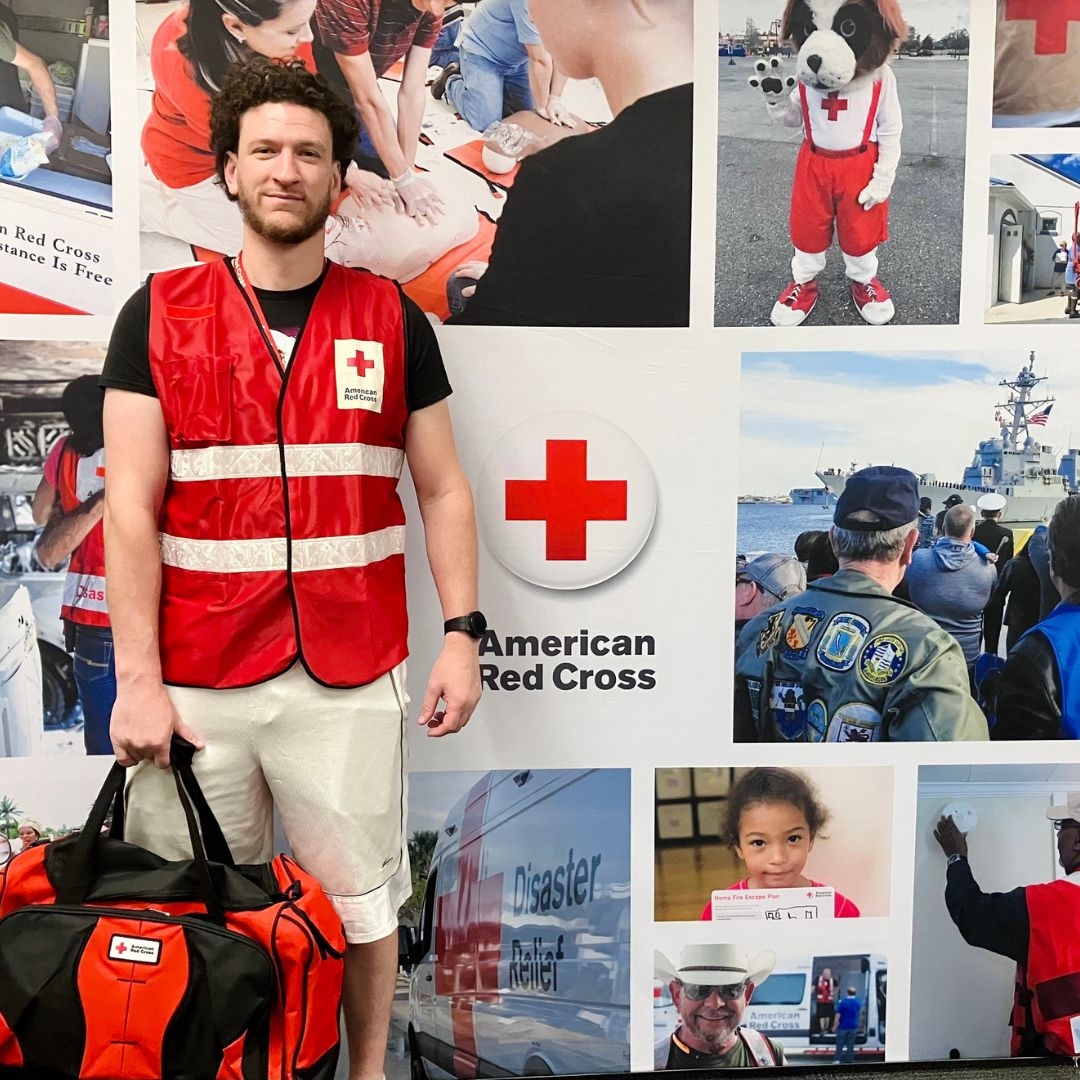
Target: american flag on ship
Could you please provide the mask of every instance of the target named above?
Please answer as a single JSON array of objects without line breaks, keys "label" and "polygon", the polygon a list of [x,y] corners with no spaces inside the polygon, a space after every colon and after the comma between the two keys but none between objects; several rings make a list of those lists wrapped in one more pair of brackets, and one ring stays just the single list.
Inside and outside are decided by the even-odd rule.
[{"label": "american flag on ship", "polygon": [[1042,426],[1046,424],[1053,406],[1052,404],[1048,404],[1047,406],[1032,414],[1027,419],[1027,423]]}]

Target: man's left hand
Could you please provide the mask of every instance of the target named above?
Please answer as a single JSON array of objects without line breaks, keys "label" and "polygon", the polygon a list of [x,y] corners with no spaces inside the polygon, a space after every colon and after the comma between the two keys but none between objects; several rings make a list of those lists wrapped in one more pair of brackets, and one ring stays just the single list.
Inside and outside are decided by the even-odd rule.
[{"label": "man's left hand", "polygon": [[966,858],[968,854],[968,849],[966,837],[957,826],[952,818],[942,816],[934,830],[934,836],[946,857],[957,854]]},{"label": "man's left hand", "polygon": [[[430,675],[417,722],[427,727],[429,736],[438,737],[458,731],[467,724],[481,696],[481,686],[478,657],[478,643],[462,633],[452,632],[447,637]],[[446,705],[442,710],[438,709],[440,700]]]}]

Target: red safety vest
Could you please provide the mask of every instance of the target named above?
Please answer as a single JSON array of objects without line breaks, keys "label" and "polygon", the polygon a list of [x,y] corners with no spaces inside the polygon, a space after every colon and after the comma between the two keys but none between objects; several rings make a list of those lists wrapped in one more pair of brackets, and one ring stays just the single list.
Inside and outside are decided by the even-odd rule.
[{"label": "red safety vest", "polygon": [[[71,555],[64,584],[61,617],[83,625],[110,627],[107,605],[103,525],[100,519]],[[66,513],[73,511],[104,485],[104,450],[100,449],[93,455],[84,458],[76,452],[68,439],[61,451],[58,472],[58,492],[61,508]]]},{"label": "red safety vest", "polygon": [[404,512],[396,490],[403,461],[406,420],[403,302],[393,282],[331,263],[288,363],[284,366],[255,308],[224,260],[155,275],[150,282],[150,363],[168,432],[171,465],[159,521],[161,541],[160,649],[164,682],[217,689],[256,684],[286,671],[298,657],[315,680],[332,687],[369,684],[407,656],[407,619],[404,573]]},{"label": "red safety vest", "polygon": [[870,139],[876,119],[882,91],[882,84],[880,78],[872,84],[871,100],[862,135],[861,143],[855,147],[843,150],[829,150],[818,146],[813,142],[812,124],[806,87],[801,81],[798,86],[803,120],[805,142],[815,154],[832,158],[846,158],[866,153],[870,146]]},{"label": "red safety vest", "polygon": [[1028,886],[1025,893],[1030,925],[1027,963],[1022,977],[1030,995],[1029,1004],[1032,1024],[1050,1053],[1076,1057],[1080,1046],[1080,940],[1075,930],[1080,918],[1080,886],[1065,880]]}]

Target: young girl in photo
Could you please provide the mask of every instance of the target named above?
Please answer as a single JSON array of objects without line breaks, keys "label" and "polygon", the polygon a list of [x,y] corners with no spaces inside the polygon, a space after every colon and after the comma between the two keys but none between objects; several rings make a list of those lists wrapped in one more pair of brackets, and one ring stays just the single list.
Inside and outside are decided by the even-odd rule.
[{"label": "young girl in photo", "polygon": [[[748,876],[727,888],[735,890],[821,887],[825,884],[804,875],[804,869],[816,839],[829,818],[829,812],[819,801],[811,784],[799,773],[779,768],[754,768],[735,781],[728,798],[722,835],[745,865]],[[858,917],[861,913],[856,905],[837,891],[834,895],[834,915],[838,918]],[[711,899],[702,912],[701,920],[712,920]]]}]

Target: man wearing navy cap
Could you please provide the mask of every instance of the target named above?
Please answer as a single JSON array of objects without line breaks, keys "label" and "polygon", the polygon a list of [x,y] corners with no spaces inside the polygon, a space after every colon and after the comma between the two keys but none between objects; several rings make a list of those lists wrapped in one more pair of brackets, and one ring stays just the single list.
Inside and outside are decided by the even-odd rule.
[{"label": "man wearing navy cap", "polygon": [[839,742],[987,740],[986,718],[970,695],[965,660],[955,639],[907,602],[892,595],[910,562],[918,539],[919,483],[912,472],[890,466],[865,468],[849,477],[836,505],[830,539],[840,565],[837,574],[812,582],[804,593],[761,613],[744,627],[736,644],[735,733],[736,741]]}]

